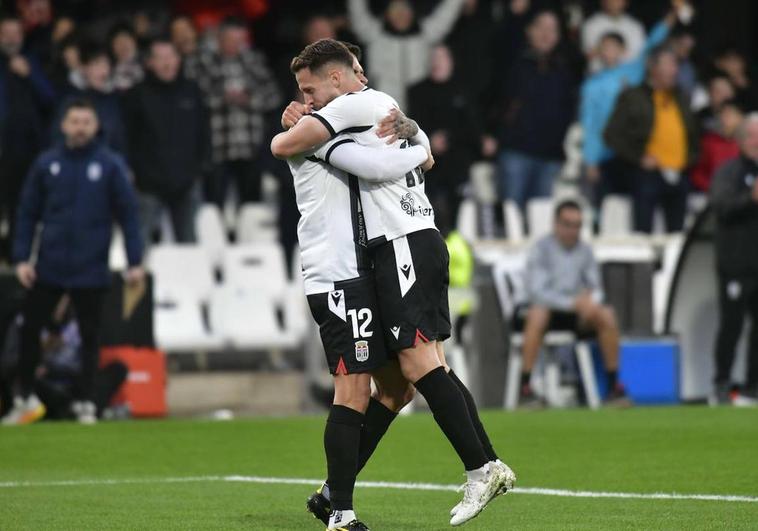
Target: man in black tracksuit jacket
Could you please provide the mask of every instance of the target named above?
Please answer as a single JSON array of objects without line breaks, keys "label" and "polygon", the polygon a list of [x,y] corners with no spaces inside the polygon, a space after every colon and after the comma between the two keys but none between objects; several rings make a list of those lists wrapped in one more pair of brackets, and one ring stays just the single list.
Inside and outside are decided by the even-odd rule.
[{"label": "man in black tracksuit jacket", "polygon": [[730,376],[736,346],[742,331],[744,317],[747,312],[752,320],[748,359],[748,371],[744,391],[734,402],[739,405],[758,405],[755,399],[758,388],[758,113],[752,113],[744,120],[739,133],[741,156],[723,164],[714,175],[710,192],[712,205],[717,219],[716,238],[716,251],[721,319],[716,345],[716,397],[721,404],[729,401]]},{"label": "man in black tracksuit jacket", "polygon": [[[35,373],[40,361],[40,333],[64,293],[68,293],[74,306],[81,338],[81,379],[75,391],[75,412],[81,422],[95,423],[95,407],[93,402],[94,378],[99,358],[98,336],[104,296],[111,281],[108,261],[114,217],[123,230],[130,267],[126,275],[126,281],[133,284],[142,281],[142,250],[135,197],[123,159],[96,139],[98,125],[97,114],[91,102],[73,99],[64,111],[62,125],[66,142],[42,153],[34,162],[26,179],[19,208],[13,254],[18,280],[28,291],[22,308],[23,318],[19,348],[18,390],[12,411],[3,419],[3,424],[21,424],[35,421],[45,415],[44,407],[33,392]],[[37,255],[34,261],[33,245],[38,224],[42,224]]]},{"label": "man in black tracksuit jacket", "polygon": [[169,40],[156,40],[151,43],[148,61],[148,72],[145,80],[134,87],[125,97],[124,106],[127,128],[129,162],[134,171],[139,198],[141,223],[145,242],[149,244],[149,239],[159,223],[162,208],[168,208],[177,242],[195,242],[194,218],[200,202],[200,178],[210,165],[210,129],[209,114],[201,91],[193,81],[185,79],[180,72],[180,55]]}]

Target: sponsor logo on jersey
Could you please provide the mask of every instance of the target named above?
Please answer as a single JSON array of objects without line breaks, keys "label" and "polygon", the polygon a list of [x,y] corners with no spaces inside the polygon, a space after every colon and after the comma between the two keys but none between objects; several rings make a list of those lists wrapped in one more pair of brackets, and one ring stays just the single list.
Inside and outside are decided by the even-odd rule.
[{"label": "sponsor logo on jersey", "polygon": [[417,206],[415,204],[415,200],[409,191],[400,198],[400,205],[403,211],[411,217],[420,216],[433,216],[434,214],[433,208],[429,207]]},{"label": "sponsor logo on jersey", "polygon": [[363,340],[355,341],[355,357],[358,362],[364,362],[368,360],[369,356],[369,345],[367,341]]},{"label": "sponsor logo on jersey", "polygon": [[395,327],[391,327],[390,330],[392,334],[395,338],[397,340],[399,340],[400,326],[393,326]]}]

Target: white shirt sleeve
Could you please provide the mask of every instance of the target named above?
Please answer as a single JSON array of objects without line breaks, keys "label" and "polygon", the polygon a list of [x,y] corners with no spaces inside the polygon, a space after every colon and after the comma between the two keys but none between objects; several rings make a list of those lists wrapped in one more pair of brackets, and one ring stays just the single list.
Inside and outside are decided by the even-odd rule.
[{"label": "white shirt sleeve", "polygon": [[375,182],[381,182],[393,180],[403,177],[426,161],[427,157],[426,149],[421,146],[414,146],[403,149],[393,149],[392,154],[388,153],[389,148],[368,147],[357,144],[351,139],[344,139],[334,142],[324,154],[323,160],[335,167],[368,181]]},{"label": "white shirt sleeve", "polygon": [[423,146],[427,151],[431,151],[430,141],[428,137],[424,131],[419,127],[417,134],[409,139],[411,144],[415,146]]},{"label": "white shirt sleeve", "polygon": [[320,120],[330,132],[332,138],[343,132],[367,129],[372,127],[378,122],[377,118],[385,116],[389,111],[389,106],[385,109],[364,91],[360,92],[350,93],[340,96],[318,111],[311,113],[312,116]]}]

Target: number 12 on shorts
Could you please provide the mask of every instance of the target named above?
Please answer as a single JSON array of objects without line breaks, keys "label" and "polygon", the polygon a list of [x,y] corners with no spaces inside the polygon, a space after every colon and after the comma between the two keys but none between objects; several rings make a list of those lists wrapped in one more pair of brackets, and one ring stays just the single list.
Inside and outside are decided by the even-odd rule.
[{"label": "number 12 on shorts", "polygon": [[358,310],[354,309],[347,310],[347,315],[351,318],[354,339],[365,338],[369,338],[373,336],[373,331],[368,330],[373,318],[371,310],[367,308],[362,308]]}]

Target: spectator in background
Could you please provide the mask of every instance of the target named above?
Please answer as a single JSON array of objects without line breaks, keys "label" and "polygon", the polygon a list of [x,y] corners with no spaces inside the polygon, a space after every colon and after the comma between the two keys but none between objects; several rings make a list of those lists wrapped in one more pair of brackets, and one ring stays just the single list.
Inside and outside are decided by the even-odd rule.
[{"label": "spectator in background", "polygon": [[648,73],[646,82],[638,87],[630,88],[621,93],[604,133],[604,138],[609,147],[628,165],[633,198],[634,222],[635,231],[652,233],[654,213],[657,206],[662,206],[668,232],[682,231],[685,216],[688,182],[683,172],[696,161],[698,142],[696,123],[685,96],[676,86],[678,69],[676,56],[669,48],[661,47],[653,52],[648,61]]},{"label": "spectator in background", "polygon": [[10,17],[0,20],[0,218],[5,217],[10,225],[8,238],[0,244],[0,259],[10,259],[10,245],[14,231],[18,199],[25,175],[38,152],[44,144],[46,120],[54,104],[55,96],[53,89],[34,57],[22,52],[24,37],[21,21],[16,18]]},{"label": "spectator in background", "polygon": [[109,39],[110,47],[110,51],[114,59],[113,75],[112,76],[113,87],[118,91],[124,91],[129,89],[144,78],[144,73],[138,52],[136,36],[128,25],[118,25],[111,30]]},{"label": "spectator in background", "polygon": [[593,201],[597,206],[605,195],[611,193],[629,194],[628,184],[624,178],[623,168],[614,158],[613,153],[603,141],[603,132],[610,117],[619,94],[626,87],[638,85],[644,80],[646,63],[649,52],[665,40],[676,19],[673,11],[652,29],[639,55],[631,60],[623,61],[627,57],[625,40],[621,34],[613,32],[603,35],[598,43],[596,58],[600,63],[600,69],[586,79],[582,85],[579,112],[580,121],[583,129],[583,145],[582,150],[587,182],[593,189]]},{"label": "spectator in background", "polygon": [[388,5],[384,14],[384,22],[375,18],[369,8],[368,0],[348,0],[348,7],[352,29],[358,37],[366,46],[366,55],[368,66],[368,75],[377,90],[383,91],[395,98],[401,109],[405,109],[407,102],[407,90],[410,86],[423,80],[429,74],[429,59],[432,46],[444,40],[456,21],[465,0],[441,0],[430,15],[420,20],[416,18],[414,8],[408,0],[391,0]]},{"label": "spectator in background", "polygon": [[267,139],[266,113],[277,108],[281,102],[281,95],[262,53],[249,48],[247,41],[247,31],[242,21],[230,17],[221,23],[218,36],[218,52],[204,50],[186,62],[186,72],[189,78],[196,80],[206,95],[211,114],[213,161],[219,165],[218,175],[210,181],[206,196],[219,206],[224,204],[229,181],[235,180],[240,202],[255,202],[261,199],[261,170],[258,159],[259,152]]},{"label": "spectator in background", "polygon": [[472,103],[480,105],[482,109],[486,107],[486,102],[491,95],[494,73],[497,67],[493,51],[501,52],[495,45],[495,33],[496,27],[493,18],[490,5],[482,0],[466,0],[461,14],[446,41],[453,55],[456,73],[456,77],[466,91]]},{"label": "spectator in background", "polygon": [[198,35],[191,18],[185,15],[180,15],[173,18],[170,24],[170,31],[171,39],[174,45],[179,52],[181,57],[185,60],[197,53],[198,45]]},{"label": "spectator in background", "polygon": [[76,25],[73,19],[68,17],[61,17],[54,22],[52,37],[51,61],[48,68],[48,76],[58,92],[63,93],[69,85],[76,84],[69,78],[76,72],[80,77],[80,59],[78,45],[78,39],[76,35]]},{"label": "spectator in background", "polygon": [[755,83],[744,57],[738,50],[731,48],[727,48],[721,52],[715,57],[714,64],[717,70],[727,75],[732,84],[735,88],[736,92],[735,96],[744,107],[748,109],[758,108],[758,87]]},{"label": "spectator in background", "polygon": [[52,6],[50,0],[21,0],[16,2],[17,7],[26,35],[24,46],[24,51],[37,59],[43,67],[47,71],[52,59],[53,33],[55,25]]},{"label": "spectator in background", "polygon": [[744,114],[738,103],[734,100],[723,102],[718,111],[718,126],[714,129],[705,130],[700,139],[700,145],[698,161],[691,171],[690,179],[694,189],[705,193],[709,190],[714,172],[723,164],[739,155],[739,145],[736,139],[736,134],[740,124],[744,118]]},{"label": "spectator in background", "polygon": [[[526,45],[526,29],[536,10],[532,0],[510,0],[507,4],[503,18],[494,31],[494,47],[488,52],[493,54],[494,66],[496,71],[506,73],[510,71],[514,59],[520,56]],[[505,80],[504,76],[494,75],[492,90],[498,93],[502,91],[502,84]]]},{"label": "spectator in background", "polygon": [[621,35],[625,44],[625,49],[622,61],[637,57],[641,53],[645,43],[645,31],[643,25],[637,20],[626,13],[627,5],[627,0],[601,0],[601,11],[588,18],[583,25],[581,35],[582,48],[588,59],[591,71],[595,71],[601,68],[602,64],[598,56],[600,43],[603,36],[612,33]]},{"label": "spectator in background", "polygon": [[623,387],[617,377],[619,353],[620,334],[614,311],[611,307],[603,304],[604,293],[602,288],[600,272],[591,247],[579,239],[583,222],[581,206],[573,200],[563,200],[555,209],[553,234],[545,236],[534,244],[528,255],[526,273],[527,293],[530,305],[525,319],[521,387],[519,403],[525,407],[539,405],[542,401],[536,397],[530,386],[531,373],[542,345],[544,334],[551,329],[595,332],[602,352],[610,391],[605,403],[622,406],[630,404]]},{"label": "spectator in background", "polygon": [[149,47],[146,78],[125,95],[124,102],[128,142],[128,160],[135,175],[136,187],[138,191],[143,241],[148,244],[155,229],[159,226],[162,210],[167,209],[170,215],[176,240],[181,243],[195,242],[195,215],[201,199],[201,177],[208,169],[210,162],[210,121],[204,98],[196,83],[180,76],[181,62],[179,54],[172,41],[157,38]]},{"label": "spectator in background", "polygon": [[477,111],[469,94],[454,73],[455,65],[450,49],[443,45],[437,45],[432,50],[430,78],[409,89],[409,115],[422,124],[430,139],[431,149],[436,161],[436,168],[432,179],[426,179],[426,192],[432,203],[438,228],[446,233],[455,226],[458,208],[462,199],[462,187],[467,182],[470,166],[479,153],[481,133],[477,120]]},{"label": "spectator in background", "polygon": [[[103,299],[111,280],[108,263],[113,217],[117,219],[124,234],[130,268],[127,273],[127,282],[134,283],[142,281],[142,244],[140,239],[136,202],[123,159],[96,140],[98,121],[94,106],[83,100],[71,100],[64,111],[61,125],[65,142],[43,153],[35,161],[26,180],[19,209],[18,228],[14,244],[14,261],[19,282],[29,290],[24,304],[20,346],[18,389],[11,412],[3,420],[3,424],[19,424],[36,421],[45,414],[44,406],[33,392],[36,370],[40,362],[40,333],[64,292],[69,294],[76,312],[82,344],[82,371],[75,399],[79,421],[86,423],[95,423],[94,379],[99,357],[98,337]],[[36,262],[31,263],[33,241],[38,223],[43,225]]]},{"label": "spectator in background", "polygon": [[527,27],[528,46],[514,62],[503,91],[494,105],[500,111],[496,125],[499,134],[500,146],[498,169],[501,195],[505,198],[514,200],[523,211],[529,199],[536,197],[549,197],[552,193],[553,182],[560,170],[563,153],[563,142],[566,131],[574,115],[577,82],[565,57],[558,49],[561,33],[558,16],[553,11],[543,11],[536,14]]},{"label": "spectator in background", "polygon": [[719,404],[730,403],[730,377],[737,344],[742,333],[745,314],[750,316],[752,323],[748,351],[748,365],[746,381],[742,391],[732,402],[736,405],[758,405],[758,325],[758,267],[758,173],[758,113],[750,113],[741,124],[738,135],[741,151],[741,156],[726,163],[718,169],[713,179],[710,196],[717,222],[715,237],[717,270],[719,281],[720,324],[715,347],[716,374],[713,402]]},{"label": "spectator in background", "polygon": [[698,111],[697,116],[699,126],[702,131],[718,131],[720,127],[718,116],[718,111],[724,103],[735,98],[736,92],[731,82],[727,76],[721,73],[716,73],[708,82],[708,105]]},{"label": "spectator in background", "polygon": [[[98,115],[99,129],[98,133],[103,141],[111,148],[120,153],[125,153],[126,147],[126,138],[119,96],[113,90],[111,75],[111,61],[106,49],[91,45],[82,51],[81,58],[82,65],[81,69],[83,86],[71,88],[67,97],[59,109],[65,110],[72,99],[86,99],[92,103]],[[53,136],[54,142],[60,142],[62,138],[62,131],[54,125],[59,123],[63,113],[59,110],[58,119],[54,121],[53,130]]]}]

